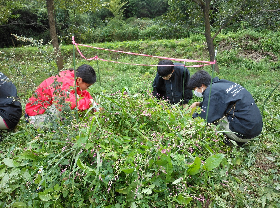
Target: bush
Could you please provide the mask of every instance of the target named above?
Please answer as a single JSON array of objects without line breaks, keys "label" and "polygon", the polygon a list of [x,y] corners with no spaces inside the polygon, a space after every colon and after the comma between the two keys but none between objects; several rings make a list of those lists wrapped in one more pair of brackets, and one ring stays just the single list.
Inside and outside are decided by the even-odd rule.
[{"label": "bush", "polygon": [[132,18],[125,22],[121,20],[113,19],[104,27],[101,27],[95,30],[91,37],[88,37],[83,41],[88,42],[88,40],[92,40],[95,42],[126,41],[137,40],[145,40],[168,39],[185,38],[189,36],[189,31],[187,31],[185,25],[173,24],[168,22],[162,21],[140,20]]},{"label": "bush", "polygon": [[[35,136],[30,142],[27,148],[19,147],[15,150],[11,150],[12,155],[8,154],[3,161],[2,170],[5,174],[2,179],[0,200],[6,198],[9,193],[14,198],[8,197],[7,204],[21,203],[27,205],[32,205],[49,207],[56,206],[67,207],[71,206],[78,207],[86,206],[99,207],[113,206],[122,207],[130,207],[134,206],[149,207],[165,206],[169,204],[186,206],[193,200],[196,204],[198,199],[208,198],[209,191],[203,193],[194,193],[198,186],[205,190],[209,189],[204,185],[210,177],[218,177],[220,181],[222,177],[211,171],[219,166],[224,159],[224,155],[219,152],[219,138],[214,129],[206,126],[203,120],[194,120],[179,107],[170,107],[164,102],[158,102],[147,94],[131,96],[124,90],[102,98],[103,111],[94,115],[89,112],[83,120],[79,119],[80,124],[73,119],[70,123],[62,124],[47,131],[43,132],[31,128],[29,131]],[[13,134],[6,139],[13,139]],[[6,181],[6,177],[14,178]],[[223,170],[224,166],[218,169]],[[17,199],[16,203],[13,199]]]}]

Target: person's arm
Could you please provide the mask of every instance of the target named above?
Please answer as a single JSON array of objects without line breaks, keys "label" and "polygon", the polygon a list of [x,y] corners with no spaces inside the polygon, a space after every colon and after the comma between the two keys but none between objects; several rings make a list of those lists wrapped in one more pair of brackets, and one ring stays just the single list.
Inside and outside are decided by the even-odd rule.
[{"label": "person's arm", "polygon": [[159,76],[157,72],[155,79],[154,77],[154,80],[152,85],[153,89],[153,96],[157,98],[158,99],[161,97],[159,96],[157,87],[158,87]]},{"label": "person's arm", "polygon": [[194,108],[200,105],[200,102],[194,102],[190,107],[190,108]]},{"label": "person's arm", "polygon": [[[197,115],[200,117],[206,119],[206,114],[207,116],[207,120],[208,123],[212,123],[217,120],[223,117],[225,112],[227,108],[227,104],[223,103],[222,99],[219,98],[214,96],[211,96],[209,107],[208,106],[209,95],[208,94],[204,96],[203,97],[203,101],[200,105],[201,109],[201,113]],[[207,111],[208,111],[208,115],[207,115]]]},{"label": "person's arm", "polygon": [[[196,107],[200,106],[201,104],[201,102],[195,102],[190,106],[191,112],[194,112]],[[193,113],[192,117],[195,118],[199,116],[200,115],[196,112],[194,113]]]},{"label": "person's arm", "polygon": [[[81,95],[78,96],[77,101],[77,105],[78,110],[84,110],[89,109],[92,104],[93,99],[89,92],[85,90],[86,91],[83,91]],[[74,109],[76,106],[76,101],[75,92],[73,89],[70,94],[68,99],[65,100],[71,103],[71,109]]]}]

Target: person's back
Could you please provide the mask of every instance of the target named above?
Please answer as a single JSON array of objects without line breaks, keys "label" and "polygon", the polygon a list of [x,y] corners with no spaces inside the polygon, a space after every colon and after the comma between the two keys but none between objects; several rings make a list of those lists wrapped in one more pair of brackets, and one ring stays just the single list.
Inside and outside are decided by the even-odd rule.
[{"label": "person's back", "polygon": [[[239,133],[238,137],[251,138],[255,137],[261,133],[262,129],[262,117],[260,111],[255,102],[250,92],[248,92],[245,88],[238,84],[224,79],[220,80],[216,78],[213,81],[211,92],[210,104],[208,112],[208,117],[207,122],[214,123],[218,120],[223,116],[226,115],[228,120],[230,129],[235,132]],[[203,101],[202,108],[205,112],[203,112],[200,116],[206,118],[206,110],[208,103],[208,99],[210,91],[209,86],[205,91],[204,96],[206,100]]]},{"label": "person's back", "polygon": [[53,104],[53,101],[60,103],[64,102],[67,98],[67,95],[69,98],[69,94],[74,86],[74,71],[68,70],[59,73],[59,75],[53,76],[48,78],[41,83],[36,90],[34,94],[30,99],[29,97],[29,101],[26,105],[26,106],[25,110],[28,116],[33,116],[45,113],[46,109]]},{"label": "person's back", "polygon": [[17,90],[15,86],[7,77],[7,76],[0,72],[0,129],[13,129],[18,123],[22,114],[22,108],[21,104],[17,95]]},{"label": "person's back", "polygon": [[263,124],[261,114],[251,94],[241,85],[227,80],[221,80],[217,77],[212,79],[209,73],[203,70],[200,70],[193,74],[189,81],[188,88],[194,90],[194,94],[199,97],[203,97],[203,102],[194,102],[189,108],[193,108],[197,106],[201,107],[201,112],[192,114],[194,118],[198,116],[207,119],[207,123],[213,123],[220,126],[219,127],[227,137],[241,144],[244,144],[261,133]]},{"label": "person's back", "polygon": [[[60,116],[60,112],[64,109],[66,110],[76,108],[82,111],[88,109],[93,105],[97,107],[95,102],[90,94],[87,90],[92,84],[96,82],[96,75],[94,69],[89,65],[84,64],[77,68],[76,75],[76,79],[75,81],[74,71],[73,69],[67,70],[61,72],[56,76],[50,77],[43,81],[38,87],[33,95],[29,100],[27,104],[25,109],[27,121],[37,126],[41,126],[47,119]],[[77,98],[75,97],[77,92]]]}]

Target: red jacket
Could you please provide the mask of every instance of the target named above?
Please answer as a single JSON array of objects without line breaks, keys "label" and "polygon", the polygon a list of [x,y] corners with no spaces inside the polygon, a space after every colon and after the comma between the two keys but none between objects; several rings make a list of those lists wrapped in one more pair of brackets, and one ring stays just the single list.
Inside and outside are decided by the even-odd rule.
[{"label": "red jacket", "polygon": [[[31,97],[26,105],[25,112],[26,110],[27,115],[32,116],[38,115],[44,113],[47,107],[55,103],[59,110],[61,110],[61,106],[65,103],[69,103],[72,110],[76,107],[76,102],[74,86],[75,85],[74,80],[74,71],[67,70],[60,72],[58,76],[51,77],[43,81],[36,90],[32,97]],[[77,100],[79,110],[85,110],[90,108],[92,97],[87,90],[81,91],[77,86],[78,102]]]}]

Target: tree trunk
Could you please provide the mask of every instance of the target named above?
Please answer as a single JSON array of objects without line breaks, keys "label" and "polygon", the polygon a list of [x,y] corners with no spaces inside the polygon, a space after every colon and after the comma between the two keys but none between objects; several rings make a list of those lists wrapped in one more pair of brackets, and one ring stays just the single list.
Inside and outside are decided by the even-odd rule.
[{"label": "tree trunk", "polygon": [[54,1],[52,0],[46,0],[47,9],[48,15],[49,24],[50,32],[50,36],[52,40],[52,44],[54,48],[54,52],[56,57],[56,61],[58,69],[59,70],[63,69],[63,58],[62,58],[59,46],[58,39],[56,31],[55,16],[54,12],[55,10],[54,5]]},{"label": "tree trunk", "polygon": [[[215,57],[214,40],[211,36],[210,16],[210,4],[211,0],[205,0],[205,4],[202,0],[192,0],[195,2],[201,7],[203,14],[204,18],[205,30],[205,35],[207,44],[207,48],[209,53],[210,61],[214,61]],[[215,64],[215,70],[218,74],[219,72],[219,68],[217,64]]]},{"label": "tree trunk", "polygon": [[[206,0],[206,4],[202,7],[204,18],[205,30],[205,34],[207,45],[208,50],[210,58],[210,61],[214,61],[215,57],[214,40],[211,36],[210,19],[210,4],[211,0]],[[218,74],[219,72],[219,68],[217,64],[215,64],[215,70]]]}]

